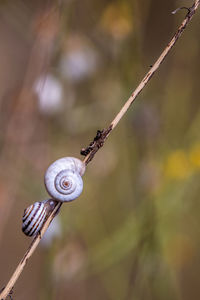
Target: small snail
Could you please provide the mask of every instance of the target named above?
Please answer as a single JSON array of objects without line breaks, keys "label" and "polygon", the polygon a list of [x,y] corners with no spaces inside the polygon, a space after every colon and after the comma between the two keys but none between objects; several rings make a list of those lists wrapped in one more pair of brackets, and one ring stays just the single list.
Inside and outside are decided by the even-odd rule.
[{"label": "small snail", "polygon": [[45,174],[44,180],[47,192],[49,193],[51,197],[58,201],[62,202],[66,202],[71,201],[77,198],[81,193],[83,189],[83,185],[82,176],[85,171],[85,164],[80,160],[76,158],[70,157],[65,157],[57,160],[49,166]]},{"label": "small snail", "polygon": [[24,210],[24,212],[22,220],[22,231],[28,236],[34,236],[38,234],[42,228],[47,218],[51,213],[54,209],[57,203],[58,202],[52,199],[48,199],[41,202],[36,202],[28,207],[28,208]]}]

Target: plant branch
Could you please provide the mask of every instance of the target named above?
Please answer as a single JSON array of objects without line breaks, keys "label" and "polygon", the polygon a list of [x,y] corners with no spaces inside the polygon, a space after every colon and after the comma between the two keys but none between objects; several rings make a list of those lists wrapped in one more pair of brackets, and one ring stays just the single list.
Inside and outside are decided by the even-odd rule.
[{"label": "plant branch", "polygon": [[[159,67],[180,37],[192,18],[200,4],[200,0],[196,0],[190,9],[188,7],[188,11],[183,21],[169,43],[168,44],[154,64],[133,92],[129,98],[110,124],[107,129],[103,129],[102,131],[98,130],[96,136],[93,140],[88,147],[81,149],[81,155],[86,156],[84,160],[86,165],[92,160],[98,150],[103,146],[106,139],[107,139],[111,132],[117,125],[121,119],[127,111],[136,98],[150,80]],[[98,134],[100,131],[101,135],[99,137]]]},{"label": "plant branch", "polygon": [[37,247],[39,243],[49,226],[51,222],[59,210],[62,204],[60,201],[56,206],[51,214],[45,223],[41,231],[32,241],[30,245],[20,262],[17,267],[6,286],[7,287],[4,287],[0,295],[0,299],[3,300],[10,294],[16,282],[23,270],[28,260],[32,255]]},{"label": "plant branch", "polygon": [[[81,154],[85,156],[84,161],[86,165],[93,159],[97,151],[101,148],[113,129],[115,128],[121,119],[127,111],[136,98],[150,80],[156,71],[164,60],[183,32],[195,13],[198,8],[200,4],[200,0],[196,0],[191,8],[189,8],[187,13],[183,21],[175,34],[164,50],[151,68],[142,80],[130,97],[110,124],[107,129],[103,129],[102,131],[98,131],[95,137],[88,147],[81,150]],[[30,257],[31,257],[38,245],[45,232],[61,206],[61,203],[58,203],[52,213],[47,220],[42,229],[40,234],[35,237],[29,247],[7,284],[0,294],[0,299],[5,300],[6,298],[11,292],[16,282],[23,270]]]}]

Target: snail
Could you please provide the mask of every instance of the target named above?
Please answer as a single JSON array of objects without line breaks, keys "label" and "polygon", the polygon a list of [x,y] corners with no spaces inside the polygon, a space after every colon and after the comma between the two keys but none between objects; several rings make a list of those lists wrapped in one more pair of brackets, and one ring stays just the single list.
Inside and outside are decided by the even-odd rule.
[{"label": "snail", "polygon": [[51,214],[55,207],[58,202],[52,199],[48,199],[41,202],[36,202],[28,207],[28,208],[24,210],[24,212],[22,220],[22,231],[28,236],[34,236],[38,234],[42,228],[46,220],[50,214]]},{"label": "snail", "polygon": [[61,202],[66,202],[71,201],[79,197],[83,189],[83,185],[82,176],[85,171],[85,164],[80,160],[76,158],[70,157],[66,157],[59,159],[52,163],[48,168],[45,174],[44,182],[45,182],[46,189],[50,196],[54,199]]},{"label": "snail", "polygon": [[85,164],[80,160],[76,158],[70,157],[65,157],[57,160],[49,166],[45,174],[45,184],[47,191],[53,199],[45,200],[41,202],[36,202],[24,210],[24,214],[22,220],[22,230],[26,235],[31,236],[37,235],[39,233],[48,217],[54,209],[58,202],[66,202],[71,201],[77,198],[81,193],[83,189],[83,185],[82,176],[85,171]]}]

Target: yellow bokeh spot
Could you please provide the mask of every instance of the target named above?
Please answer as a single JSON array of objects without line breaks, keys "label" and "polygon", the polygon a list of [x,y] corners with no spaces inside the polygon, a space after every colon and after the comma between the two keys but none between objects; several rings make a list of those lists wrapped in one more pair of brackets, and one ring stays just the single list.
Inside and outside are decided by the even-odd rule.
[{"label": "yellow bokeh spot", "polygon": [[127,4],[123,3],[113,3],[108,5],[103,14],[101,21],[101,25],[104,30],[110,34],[116,39],[121,39],[126,37],[132,30],[132,17],[130,13],[130,9]]},{"label": "yellow bokeh spot", "polygon": [[189,154],[189,158],[192,165],[198,168],[200,168],[200,144],[197,144],[193,146]]},{"label": "yellow bokeh spot", "polygon": [[177,150],[168,156],[165,167],[165,176],[171,179],[184,179],[188,177],[190,175],[191,171],[191,167],[189,163],[189,161],[185,153],[181,150]]}]

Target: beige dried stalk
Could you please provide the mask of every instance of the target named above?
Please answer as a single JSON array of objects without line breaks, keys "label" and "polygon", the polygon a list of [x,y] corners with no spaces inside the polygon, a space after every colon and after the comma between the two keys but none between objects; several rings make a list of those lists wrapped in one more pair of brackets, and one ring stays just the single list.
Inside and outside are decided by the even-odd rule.
[{"label": "beige dried stalk", "polygon": [[[142,80],[134,91],[111,123],[108,128],[98,132],[99,133],[90,144],[90,146],[86,148],[88,151],[84,161],[86,165],[92,160],[98,150],[103,146],[105,141],[127,111],[136,98],[150,80],[165,58],[180,37],[184,30],[191,20],[194,15],[200,4],[200,0],[196,0],[192,6],[188,11],[183,21],[175,34],[164,50],[151,68]],[[60,208],[62,204],[58,203],[52,213],[47,220],[42,229],[40,234],[35,237],[23,257],[7,284],[0,294],[0,299],[5,300],[7,296],[11,293],[14,286],[29,259],[37,247],[40,241],[57,212]]]}]

